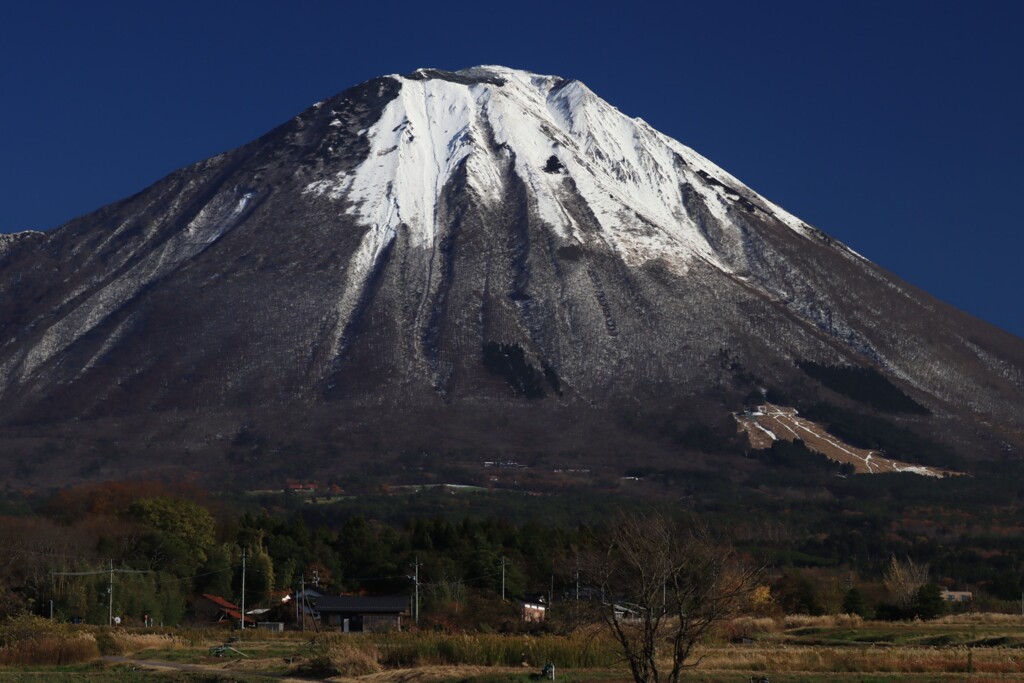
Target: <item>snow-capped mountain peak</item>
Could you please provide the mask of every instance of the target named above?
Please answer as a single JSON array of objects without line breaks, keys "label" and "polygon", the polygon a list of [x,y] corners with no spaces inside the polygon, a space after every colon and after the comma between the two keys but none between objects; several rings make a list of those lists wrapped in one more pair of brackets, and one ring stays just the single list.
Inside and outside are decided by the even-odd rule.
[{"label": "snow-capped mountain peak", "polygon": [[[536,198],[539,216],[562,237],[586,244],[598,239],[614,247],[631,266],[658,259],[682,274],[695,256],[727,271],[745,267],[724,256],[706,238],[709,220],[726,229],[740,206],[774,215],[799,232],[808,228],[687,147],[659,133],[640,120],[627,117],[580,82],[489,65],[452,73],[423,69],[406,76],[392,76],[400,85],[400,92],[386,107],[378,122],[365,132],[372,152],[358,168],[340,171],[307,184],[307,191],[351,202],[353,213],[374,229],[366,235],[359,260],[369,266],[403,224],[421,246],[431,245],[437,236],[436,222],[442,190],[464,164],[469,185],[482,203],[500,202],[499,188],[510,165]],[[600,228],[596,234],[580,225],[569,205],[577,194],[585,200]]]},{"label": "snow-capped mountain peak", "polygon": [[339,453],[353,460],[379,459],[382,453],[449,452],[562,459],[649,457],[661,466],[698,447],[686,442],[687,424],[732,425],[732,411],[763,388],[835,401],[819,378],[872,376],[918,408],[912,420],[924,430],[953,434],[951,423],[990,424],[1001,439],[1024,433],[1024,350],[1019,340],[957,312],[892,276],[773,204],[694,151],[612,106],[580,82],[492,65],[451,72],[430,69],[372,79],[315,105],[249,144],[177,171],[143,191],[48,233],[0,238],[0,447],[25,448],[62,437],[68,453],[90,453],[89,438],[124,444],[124,453],[197,454],[197,469],[249,450],[227,445],[252,422],[280,445],[307,438],[310,454]]}]

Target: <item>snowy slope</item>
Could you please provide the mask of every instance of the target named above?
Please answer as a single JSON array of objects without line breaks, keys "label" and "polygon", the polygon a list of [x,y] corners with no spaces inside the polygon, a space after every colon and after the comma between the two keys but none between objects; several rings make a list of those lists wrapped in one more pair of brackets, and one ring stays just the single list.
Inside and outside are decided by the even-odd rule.
[{"label": "snowy slope", "polygon": [[[684,274],[691,259],[700,258],[727,272],[732,270],[711,245],[684,203],[683,186],[693,187],[720,226],[728,226],[736,203],[744,200],[804,235],[810,231],[805,224],[766,200],[692,150],[654,130],[641,120],[629,118],[594,94],[580,82],[489,65],[457,73],[492,79],[463,83],[437,78],[391,76],[402,84],[400,95],[388,104],[378,123],[361,133],[370,141],[371,155],[360,167],[309,183],[308,192],[354,202],[356,215],[372,227],[360,249],[359,270],[365,273],[402,223],[408,226],[419,245],[430,246],[438,234],[435,219],[440,193],[462,163],[467,164],[469,183],[483,202],[500,202],[501,167],[512,158],[517,175],[528,184],[540,214],[560,235],[584,243],[594,239],[609,243],[632,266],[657,258]],[[603,231],[598,235],[588,234],[575,223],[564,202],[567,179],[587,202]]]}]

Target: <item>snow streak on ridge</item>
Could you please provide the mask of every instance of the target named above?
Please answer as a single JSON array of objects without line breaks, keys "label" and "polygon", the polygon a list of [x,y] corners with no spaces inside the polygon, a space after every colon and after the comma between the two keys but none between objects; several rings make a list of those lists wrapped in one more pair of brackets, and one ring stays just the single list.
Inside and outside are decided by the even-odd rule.
[{"label": "snow streak on ridge", "polygon": [[[807,235],[807,225],[757,195],[694,151],[661,134],[639,119],[630,119],[578,82],[499,67],[479,67],[459,73],[499,76],[503,84],[486,81],[463,83],[441,79],[392,76],[402,84],[400,94],[387,105],[379,121],[364,133],[370,144],[370,156],[355,170],[309,183],[305,191],[334,199],[347,198],[352,204],[351,211],[370,227],[354,267],[363,274],[402,224],[409,228],[413,243],[429,248],[436,236],[437,201],[443,188],[464,161],[468,166],[468,183],[483,201],[496,201],[501,195],[501,168],[509,156],[515,160],[515,170],[537,198],[540,216],[564,237],[587,241],[564,206],[568,178],[593,211],[602,229],[601,239],[614,246],[631,266],[659,258],[683,273],[689,260],[697,256],[729,271],[685,209],[681,186],[693,187],[716,220],[727,230],[732,223],[727,215],[741,197],[753,202],[796,231]],[[558,162],[554,171],[549,162],[553,156]]]},{"label": "snow streak on ridge", "polygon": [[[360,165],[308,183],[303,192],[346,202],[350,213],[369,228],[345,270],[345,283],[336,308],[337,354],[353,314],[382,255],[403,227],[413,246],[432,250],[439,240],[439,204],[445,187],[463,167],[468,187],[480,202],[494,205],[502,199],[509,165],[527,187],[540,219],[567,243],[607,245],[633,268],[657,259],[679,275],[686,275],[695,259],[742,278],[749,271],[740,211],[770,216],[805,238],[816,234],[806,224],[764,199],[705,158],[638,119],[629,118],[578,82],[490,65],[452,73],[423,70],[407,76],[391,75],[401,86],[397,96],[386,105],[378,121],[359,134],[366,136],[370,153]],[[593,220],[580,218],[580,200]]]}]

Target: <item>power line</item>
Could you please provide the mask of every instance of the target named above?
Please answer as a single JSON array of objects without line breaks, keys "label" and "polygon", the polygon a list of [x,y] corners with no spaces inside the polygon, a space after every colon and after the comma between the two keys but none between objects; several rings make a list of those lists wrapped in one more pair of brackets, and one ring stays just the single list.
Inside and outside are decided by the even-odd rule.
[{"label": "power line", "polygon": [[84,572],[51,572],[51,575],[60,576],[79,576],[102,575],[110,573],[138,573],[142,574],[149,573],[157,573],[153,570],[142,570],[116,569],[112,568],[100,570]]},{"label": "power line", "polygon": [[108,626],[113,626],[113,579],[114,573],[135,573],[139,574],[152,573],[152,570],[143,570],[115,569],[113,565],[113,559],[109,559],[109,567],[107,570],[87,572],[51,572],[52,575],[82,576],[99,575],[109,573],[108,594]]}]

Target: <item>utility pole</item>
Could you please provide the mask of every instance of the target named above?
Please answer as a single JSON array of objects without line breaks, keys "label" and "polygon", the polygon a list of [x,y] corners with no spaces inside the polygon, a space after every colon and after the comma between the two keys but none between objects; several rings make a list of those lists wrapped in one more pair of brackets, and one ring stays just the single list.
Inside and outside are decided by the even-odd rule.
[{"label": "utility pole", "polygon": [[108,626],[113,626],[113,611],[112,607],[113,603],[113,562],[111,558],[109,561],[109,571],[108,594]]},{"label": "utility pole", "polygon": [[501,556],[501,562],[502,582],[501,597],[502,601],[505,601],[505,574],[506,560],[505,556]]},{"label": "utility pole", "polygon": [[[100,570],[81,572],[52,572],[52,576],[96,576],[104,574],[108,574],[108,626],[112,626],[114,622],[113,611],[113,579],[114,573],[141,574],[151,573],[150,571],[142,570],[114,569],[112,560],[110,558],[108,568]],[[52,600],[51,602],[51,619],[52,617]]]},{"label": "utility pole", "polygon": [[575,584],[575,617],[578,618],[579,610],[580,587],[579,578],[579,558],[577,555],[576,561]]},{"label": "utility pole", "polygon": [[317,617],[312,615],[313,609],[310,604],[305,588],[304,574],[303,574],[300,581],[301,588],[300,590],[301,594],[302,624],[302,631],[305,632],[306,626],[306,617],[308,612],[313,618],[313,623],[315,631],[319,634],[320,630],[320,625]]},{"label": "utility pole", "polygon": [[240,625],[243,632],[245,627],[244,621],[245,619],[245,590],[246,568],[246,549],[243,548],[242,559],[241,603],[240,618]]},{"label": "utility pole", "polygon": [[[302,603],[301,618],[301,628],[302,632],[305,632],[305,617],[306,619],[305,601],[304,574],[300,577],[300,599]],[[299,617],[299,599],[296,602],[296,616]]]},{"label": "utility pole", "polygon": [[414,559],[414,593],[415,597],[414,606],[414,622],[418,627],[419,623],[420,610],[419,603],[419,570],[420,564],[418,561],[418,555],[416,555]]}]

